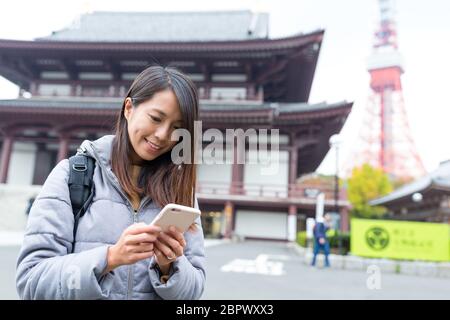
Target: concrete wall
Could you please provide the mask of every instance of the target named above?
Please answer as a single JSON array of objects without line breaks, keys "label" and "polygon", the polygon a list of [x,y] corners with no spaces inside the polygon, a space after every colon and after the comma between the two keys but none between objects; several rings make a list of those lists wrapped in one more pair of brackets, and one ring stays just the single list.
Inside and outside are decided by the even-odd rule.
[{"label": "concrete wall", "polygon": [[26,226],[27,216],[25,213],[28,203],[29,198],[38,194],[42,186],[21,186],[5,184],[0,184],[0,231],[24,231]]},{"label": "concrete wall", "polygon": [[[232,164],[226,164],[225,151],[222,156],[223,162],[222,164],[218,163],[219,164],[214,163],[213,159],[209,156],[208,152],[203,154],[203,163],[197,165],[197,178],[200,185],[204,184],[209,189],[201,189],[201,192],[205,192],[208,193],[212,192],[211,188],[215,186],[219,188],[215,192],[219,194],[228,194],[232,178]],[[219,157],[216,155],[217,159]],[[229,157],[229,151],[228,154]]]},{"label": "concrete wall", "polygon": [[287,231],[287,213],[283,212],[267,212],[244,210],[236,210],[236,227],[235,231],[236,235],[244,237],[255,237],[286,240],[288,238]]},{"label": "concrete wall", "polygon": [[[257,159],[257,151],[248,151],[246,154],[246,162],[244,170],[244,186],[248,195],[260,195],[259,186],[264,186],[263,191],[263,196],[283,196],[283,197],[287,196],[287,192],[289,172],[289,167],[288,163],[289,155],[287,151],[279,151],[279,155],[278,159],[269,154],[267,157],[263,156],[264,159],[258,163],[251,163],[250,159]],[[268,174],[266,175],[263,173],[268,171],[271,166],[274,170],[273,174]],[[256,184],[259,187],[251,187]],[[266,159],[271,160],[266,163]],[[260,158],[261,160],[261,154],[259,154]]]},{"label": "concrete wall", "polygon": [[37,148],[35,144],[33,143],[16,142],[13,144],[13,148],[9,165],[8,175],[7,179],[7,183],[11,185],[31,185],[33,181],[34,170],[35,164],[35,160]]}]

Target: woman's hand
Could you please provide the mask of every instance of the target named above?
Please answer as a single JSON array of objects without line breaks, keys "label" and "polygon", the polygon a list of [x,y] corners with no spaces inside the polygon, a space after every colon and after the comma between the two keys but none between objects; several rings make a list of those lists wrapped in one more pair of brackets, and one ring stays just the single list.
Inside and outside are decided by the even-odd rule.
[{"label": "woman's hand", "polygon": [[169,272],[170,266],[173,261],[184,254],[184,249],[186,245],[186,242],[182,233],[177,229],[173,226],[171,226],[167,233],[161,232],[155,242],[154,253],[155,251],[155,259],[162,273],[166,276]]},{"label": "woman's hand", "polygon": [[160,227],[143,223],[138,223],[132,225],[125,229],[116,244],[108,248],[107,262],[108,261],[104,274],[109,272],[119,266],[124,265],[132,264],[138,261],[149,258],[154,255],[154,244],[161,231]]}]

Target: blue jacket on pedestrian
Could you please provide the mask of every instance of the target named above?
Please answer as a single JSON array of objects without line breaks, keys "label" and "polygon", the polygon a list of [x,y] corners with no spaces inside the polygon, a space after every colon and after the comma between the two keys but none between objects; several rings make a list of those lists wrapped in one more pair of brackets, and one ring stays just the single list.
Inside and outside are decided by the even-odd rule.
[{"label": "blue jacket on pedestrian", "polygon": [[313,234],[315,239],[325,238],[326,240],[326,233],[329,228],[322,222],[317,222],[319,223],[316,223],[313,229]]}]

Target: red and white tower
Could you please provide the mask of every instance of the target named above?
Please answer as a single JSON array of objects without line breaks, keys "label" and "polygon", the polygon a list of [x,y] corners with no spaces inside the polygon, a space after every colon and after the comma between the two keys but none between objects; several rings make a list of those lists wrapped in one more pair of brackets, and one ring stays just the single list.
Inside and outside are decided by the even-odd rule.
[{"label": "red and white tower", "polygon": [[372,53],[368,60],[368,68],[371,78],[370,85],[371,91],[365,112],[362,126],[360,130],[360,143],[357,144],[350,162],[352,167],[358,166],[364,163],[368,163],[375,167],[381,168],[392,177],[401,179],[416,178],[424,174],[425,169],[416,149],[411,133],[404,104],[401,81],[401,75],[404,71],[401,56],[398,49],[396,26],[394,18],[394,0],[378,0],[380,12],[379,25],[375,33],[373,49]]}]

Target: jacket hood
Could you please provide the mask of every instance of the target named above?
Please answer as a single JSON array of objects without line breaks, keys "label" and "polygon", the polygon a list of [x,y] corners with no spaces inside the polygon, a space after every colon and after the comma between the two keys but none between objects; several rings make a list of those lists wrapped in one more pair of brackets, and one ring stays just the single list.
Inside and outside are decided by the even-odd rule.
[{"label": "jacket hood", "polygon": [[100,162],[103,166],[107,168],[111,168],[111,157],[112,145],[115,135],[106,135],[94,141],[86,140],[81,144],[80,148],[85,149],[88,155],[94,158],[98,162]]}]

